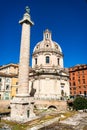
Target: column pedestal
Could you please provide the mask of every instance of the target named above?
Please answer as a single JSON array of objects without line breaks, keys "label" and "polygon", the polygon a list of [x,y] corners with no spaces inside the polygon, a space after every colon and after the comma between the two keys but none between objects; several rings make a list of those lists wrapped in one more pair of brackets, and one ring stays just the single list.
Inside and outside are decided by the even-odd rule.
[{"label": "column pedestal", "polygon": [[28,96],[16,96],[16,98],[15,96],[11,102],[11,119],[12,121],[23,122],[23,123],[31,120],[35,118],[36,117],[33,111],[33,107],[34,103],[33,99],[32,99]]}]

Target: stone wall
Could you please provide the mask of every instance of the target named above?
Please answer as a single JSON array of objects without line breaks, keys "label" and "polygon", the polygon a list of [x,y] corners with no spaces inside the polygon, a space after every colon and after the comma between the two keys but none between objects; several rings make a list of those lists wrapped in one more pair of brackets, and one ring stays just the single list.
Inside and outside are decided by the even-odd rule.
[{"label": "stone wall", "polygon": [[56,100],[36,100],[34,106],[38,109],[44,109],[55,108],[59,111],[66,111],[67,109],[67,102],[65,101],[58,100],[60,101]]},{"label": "stone wall", "polygon": [[0,100],[0,108],[8,108],[6,107],[10,106],[10,100]]}]

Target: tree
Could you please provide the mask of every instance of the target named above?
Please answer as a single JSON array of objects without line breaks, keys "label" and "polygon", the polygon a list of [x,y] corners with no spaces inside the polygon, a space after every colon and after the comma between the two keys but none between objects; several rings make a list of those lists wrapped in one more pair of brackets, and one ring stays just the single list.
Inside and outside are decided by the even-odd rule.
[{"label": "tree", "polygon": [[87,109],[87,99],[86,99],[83,97],[77,97],[73,102],[73,108],[77,110]]}]

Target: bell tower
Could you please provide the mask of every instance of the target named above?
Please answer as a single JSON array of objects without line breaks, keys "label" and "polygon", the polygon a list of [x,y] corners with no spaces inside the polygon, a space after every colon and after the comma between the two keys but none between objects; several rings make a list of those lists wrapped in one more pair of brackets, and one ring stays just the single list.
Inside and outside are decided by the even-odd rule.
[{"label": "bell tower", "polygon": [[31,20],[30,15],[30,11],[29,7],[26,7],[26,11],[24,15],[22,20],[18,22],[22,25],[21,43],[20,51],[19,68],[19,76],[18,93],[17,92],[16,97],[13,98],[11,102],[11,120],[14,120],[20,122],[25,122],[29,120],[34,116],[35,116],[33,112],[32,104],[29,96],[29,71],[30,49],[30,28],[33,24],[33,22]]}]

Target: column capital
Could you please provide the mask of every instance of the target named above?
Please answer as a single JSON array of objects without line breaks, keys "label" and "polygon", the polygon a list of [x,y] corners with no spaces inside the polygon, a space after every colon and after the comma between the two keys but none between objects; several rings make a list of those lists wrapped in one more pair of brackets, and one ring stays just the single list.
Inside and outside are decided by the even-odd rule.
[{"label": "column capital", "polygon": [[34,25],[34,23],[32,20],[31,22],[30,15],[28,12],[26,12],[23,17],[23,19],[18,22],[21,24],[26,23],[32,25],[30,26]]}]

